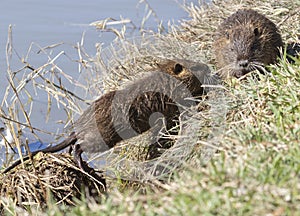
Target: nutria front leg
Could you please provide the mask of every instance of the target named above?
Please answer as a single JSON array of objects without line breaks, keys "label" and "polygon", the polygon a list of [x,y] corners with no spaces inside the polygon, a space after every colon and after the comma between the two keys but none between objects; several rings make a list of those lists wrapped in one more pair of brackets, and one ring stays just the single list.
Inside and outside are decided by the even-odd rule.
[{"label": "nutria front leg", "polygon": [[74,158],[77,164],[80,169],[87,172],[89,170],[86,170],[86,166],[82,165],[84,164],[81,155],[83,152],[83,151],[80,146],[79,144],[75,144],[73,148],[73,152]]}]

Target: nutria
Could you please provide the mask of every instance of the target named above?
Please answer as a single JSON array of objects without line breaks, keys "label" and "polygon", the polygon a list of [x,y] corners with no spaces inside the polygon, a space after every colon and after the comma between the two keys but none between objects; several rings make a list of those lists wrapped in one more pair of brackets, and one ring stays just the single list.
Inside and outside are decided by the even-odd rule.
[{"label": "nutria", "polygon": [[263,66],[270,64],[275,63],[280,53],[279,49],[283,46],[282,38],[275,24],[263,15],[251,9],[240,9],[222,22],[218,28],[215,35],[213,47],[217,66],[219,70],[219,74],[224,78],[233,76],[238,78],[256,69],[260,71],[264,71]]},{"label": "nutria", "polygon": [[293,63],[295,62],[295,58],[298,58],[300,55],[300,43],[294,42],[290,42],[289,44],[288,42],[286,49],[287,59],[289,63]]},{"label": "nutria", "polygon": [[[142,73],[140,78],[118,90],[112,91],[105,94],[89,106],[74,124],[73,131],[69,137],[58,145],[41,150],[36,151],[31,153],[32,156],[40,152],[46,153],[59,151],[76,143],[75,153],[80,165],[81,159],[80,155],[82,151],[91,152],[103,152],[113,147],[120,141],[140,134],[148,130],[153,126],[158,124],[163,125],[168,129],[175,125],[178,120],[182,107],[194,105],[195,101],[190,98],[202,96],[209,90],[201,85],[208,84],[212,85],[218,83],[217,78],[212,75],[207,65],[200,63],[179,59],[173,60],[165,59],[157,61],[157,69]],[[4,174],[22,162],[19,160],[4,170]],[[26,160],[30,157],[26,156],[22,160]],[[160,118],[164,115],[164,119]]]}]

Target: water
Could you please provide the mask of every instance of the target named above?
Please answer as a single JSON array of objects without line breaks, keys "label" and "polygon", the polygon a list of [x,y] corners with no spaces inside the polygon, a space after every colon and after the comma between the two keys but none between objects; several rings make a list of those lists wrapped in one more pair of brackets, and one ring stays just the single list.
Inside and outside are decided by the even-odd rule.
[{"label": "water", "polygon": [[[85,41],[84,46],[87,53],[92,56],[96,54],[95,43],[103,43],[106,47],[116,36],[111,33],[102,33],[87,25],[92,22],[110,17],[119,20],[120,17],[131,19],[138,28],[145,13],[145,3],[138,4],[137,0],[126,1],[122,0],[90,0],[86,1],[80,0],[53,0],[49,1],[31,0],[2,0],[0,10],[0,98],[3,98],[7,81],[6,47],[8,26],[12,24],[13,34],[13,45],[15,54],[11,60],[10,65],[13,72],[24,66],[19,59],[26,56],[30,46],[33,44],[33,48],[29,54],[28,62],[34,66],[39,66],[43,64],[47,61],[47,56],[43,55],[37,53],[40,47],[63,42],[66,44],[59,48],[64,51],[68,57],[64,57],[60,59],[59,66],[66,72],[72,76],[77,76],[78,64],[74,64],[70,59],[78,59],[77,51],[71,47],[82,39],[82,34],[85,32]],[[30,117],[31,124],[36,127],[47,131],[56,132],[60,131],[63,127],[55,123],[61,119],[65,119],[65,113],[62,107],[52,112],[49,121],[46,123],[47,95],[39,94],[33,98],[34,102],[34,109]],[[181,8],[175,0],[148,0],[148,2],[157,15],[158,19],[163,20],[163,25],[166,26],[168,21],[172,20],[176,21],[187,18],[188,14]],[[146,27],[152,29],[157,29],[157,21],[154,17],[150,17],[149,21],[146,23]],[[54,138],[50,135],[42,134],[38,137],[45,143],[52,142]],[[29,141],[35,143],[36,141],[34,137],[30,137]],[[0,122],[1,128],[4,122]],[[193,0],[195,4],[198,1]]]},{"label": "water", "polygon": [[[110,33],[100,35],[95,29],[86,25],[94,21],[104,19],[109,17],[117,19],[121,17],[131,19],[137,26],[144,15],[144,5],[142,4],[137,8],[138,1],[110,0],[111,1],[97,0],[87,0],[89,1],[75,0],[71,1],[63,0],[42,1],[36,0],[2,0],[0,10],[0,60],[1,76],[3,76],[6,70],[5,49],[7,38],[7,30],[10,23],[13,27],[13,44],[20,56],[26,55],[28,48],[32,42],[39,44],[41,47],[56,43],[63,42],[74,44],[80,40],[83,32],[86,31],[88,40],[85,44],[86,49],[91,53],[95,51],[94,46],[96,42],[107,44],[115,37]],[[148,1],[157,14],[158,18],[164,21],[164,25],[169,20],[177,20],[187,16],[184,10],[180,8],[176,2],[172,0],[152,0]],[[147,26],[156,27],[155,19],[151,19]]]}]

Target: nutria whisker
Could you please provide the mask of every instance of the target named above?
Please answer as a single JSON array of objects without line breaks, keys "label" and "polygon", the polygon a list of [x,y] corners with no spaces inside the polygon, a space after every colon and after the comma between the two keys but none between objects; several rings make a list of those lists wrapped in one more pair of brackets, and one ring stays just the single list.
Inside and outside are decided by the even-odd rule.
[{"label": "nutria whisker", "polygon": [[[213,48],[215,56],[217,68],[219,69],[219,74],[224,78],[233,76],[238,78],[254,70],[252,65],[258,66],[260,72],[266,70],[261,70],[264,65],[275,64],[279,55],[280,57],[280,49],[283,45],[281,36],[275,24],[265,16],[251,9],[241,9],[234,13],[222,22],[215,33],[215,40],[213,44]],[[233,70],[228,70],[227,66],[228,66]]]},{"label": "nutria whisker", "polygon": [[266,68],[265,69],[265,65],[260,62],[253,62],[254,69],[252,70],[257,70],[261,72],[263,74],[267,74],[268,72]]},{"label": "nutria whisker", "polygon": [[215,73],[223,79],[225,79],[229,76],[231,76],[232,72],[233,70],[234,72],[235,64],[236,63],[231,63],[229,64],[223,66],[225,67],[220,68],[215,71]]},{"label": "nutria whisker", "polygon": [[[151,129],[153,125],[158,124],[163,127],[164,123],[167,130],[174,127],[178,122],[183,107],[187,107],[195,105],[195,100],[186,100],[186,98],[199,97],[206,94],[208,90],[201,85],[212,84],[217,84],[217,78],[210,78],[212,75],[208,66],[202,63],[179,59],[172,60],[168,59],[161,59],[156,68],[150,71],[144,71],[141,77],[120,89],[106,93],[88,107],[74,124],[74,130],[71,136],[61,143],[55,146],[30,153],[33,156],[39,152],[55,152],[74,144],[79,145],[81,149],[77,151],[76,155],[80,162],[80,155],[82,151],[95,153],[102,152],[114,147],[118,142],[132,137]],[[11,166],[4,170],[4,174],[18,164],[20,164],[20,159]],[[24,157],[24,161],[30,158]],[[163,116],[164,122],[160,121]],[[158,113],[162,115],[152,115]]]}]

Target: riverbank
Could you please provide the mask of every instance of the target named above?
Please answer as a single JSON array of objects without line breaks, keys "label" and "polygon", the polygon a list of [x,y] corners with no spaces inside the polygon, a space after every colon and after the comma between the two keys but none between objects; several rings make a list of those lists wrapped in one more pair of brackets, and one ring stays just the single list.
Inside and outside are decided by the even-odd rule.
[{"label": "riverbank", "polygon": [[[253,76],[249,75],[245,80],[232,80],[224,83],[223,87],[226,104],[220,104],[221,108],[226,108],[226,118],[222,126],[222,133],[215,134],[215,145],[216,151],[212,157],[204,162],[200,150],[206,140],[199,140],[193,144],[193,152],[180,169],[174,172],[171,178],[167,181],[124,182],[119,179],[109,190],[108,199],[99,204],[83,198],[77,201],[76,206],[70,207],[58,205],[50,199],[45,213],[36,213],[36,209],[31,209],[32,214],[49,215],[190,215],[299,215],[300,189],[300,144],[300,99],[299,95],[300,83],[300,61],[298,57],[293,64],[287,62],[285,54],[277,65],[270,65],[270,74]],[[179,53],[172,57],[181,57],[207,62],[214,71],[214,60],[210,50],[213,33],[221,19],[228,16],[238,8],[249,7],[263,13],[278,24],[285,42],[299,42],[299,25],[300,15],[296,12],[300,10],[300,3],[288,1],[273,2],[265,1],[231,1],[215,1],[210,7],[186,6],[191,16],[191,21],[183,21],[182,25],[170,30],[170,44],[174,47],[181,48]],[[22,210],[15,208],[14,204],[7,204],[6,199],[2,201],[8,214],[22,214]],[[109,76],[108,81],[101,86],[109,90],[116,88],[115,82],[121,77]],[[101,60],[102,50],[99,50],[97,67],[108,67]],[[122,58],[123,53],[110,53],[109,59]],[[162,50],[163,56],[168,56],[172,52],[171,48],[169,51]],[[135,56],[143,55],[141,50]],[[182,38],[189,43],[181,42]],[[180,53],[183,50],[187,50],[184,54]],[[159,49],[155,46],[152,50]]]}]

